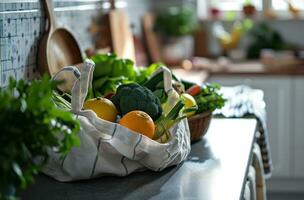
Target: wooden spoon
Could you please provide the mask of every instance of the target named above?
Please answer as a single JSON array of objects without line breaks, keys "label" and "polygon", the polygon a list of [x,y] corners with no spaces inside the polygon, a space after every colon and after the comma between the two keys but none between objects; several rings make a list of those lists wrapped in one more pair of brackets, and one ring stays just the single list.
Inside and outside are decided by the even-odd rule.
[{"label": "wooden spoon", "polygon": [[[38,68],[41,74],[47,73],[52,76],[62,68],[66,66],[74,65],[83,62],[81,51],[79,47],[77,42],[71,33],[66,29],[57,25],[53,10],[53,5],[52,0],[43,0],[43,2],[48,22],[48,25],[46,31],[43,35],[39,45],[38,54]],[[66,91],[70,91],[71,87],[74,82],[74,76],[70,74],[66,74],[63,78],[67,84],[60,88]]]}]

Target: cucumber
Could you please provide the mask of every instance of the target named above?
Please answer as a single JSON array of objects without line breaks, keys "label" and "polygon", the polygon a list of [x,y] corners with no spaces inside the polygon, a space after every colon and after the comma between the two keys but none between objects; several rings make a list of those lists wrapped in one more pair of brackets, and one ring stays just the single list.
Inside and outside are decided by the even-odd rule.
[{"label": "cucumber", "polygon": [[190,82],[191,81],[181,80],[181,83],[184,85],[185,89],[186,90],[193,86],[194,85],[196,85],[196,83]]},{"label": "cucumber", "polygon": [[[156,91],[154,90],[159,89],[159,83],[162,82],[163,82],[163,71],[162,71],[157,74],[156,74],[145,82],[143,85],[144,86],[151,90],[152,91]],[[195,83],[181,79],[179,77],[172,73],[172,77],[174,81],[175,80],[183,84],[186,90],[192,86],[196,84]]]},{"label": "cucumber", "polygon": [[[152,91],[156,90],[158,87],[160,82],[163,82],[164,74],[163,76],[163,71],[160,72],[147,80],[143,85],[144,86],[151,90]],[[172,77],[174,81],[175,79],[176,81],[181,82],[181,79],[172,73]]]},{"label": "cucumber", "polygon": [[155,91],[157,89],[157,85],[160,84],[158,83],[163,81],[163,71],[159,72],[158,74],[156,74],[146,81],[143,85],[144,86],[152,91]]}]

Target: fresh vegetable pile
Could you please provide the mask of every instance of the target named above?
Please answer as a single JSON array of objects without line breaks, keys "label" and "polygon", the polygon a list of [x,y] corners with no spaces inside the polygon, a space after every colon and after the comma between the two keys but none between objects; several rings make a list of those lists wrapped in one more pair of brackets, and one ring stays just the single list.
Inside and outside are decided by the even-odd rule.
[{"label": "fresh vegetable pile", "polygon": [[152,73],[158,69],[160,65],[154,64],[147,68],[136,68],[131,60],[117,58],[115,54],[104,54],[91,57],[96,64],[92,91],[84,105],[84,109],[89,109],[94,111],[100,118],[111,122],[118,123],[138,133],[145,135],[150,138],[162,142],[166,142],[171,136],[167,133],[171,127],[183,119],[205,111],[212,111],[223,106],[225,101],[219,93],[219,86],[214,84],[208,84],[201,86],[195,85],[191,83],[182,81],[177,77],[173,75],[173,85],[174,89],[166,93],[164,87],[164,71],[160,71],[151,77]]},{"label": "fresh vegetable pile", "polygon": [[[136,83],[129,83],[127,84],[123,84],[118,87],[117,92],[110,98],[114,106],[112,111],[105,109],[101,109],[102,103],[96,103],[90,107],[86,106],[90,101],[111,101],[102,97],[87,100],[84,104],[84,109],[89,109],[94,111],[99,118],[109,121],[118,123],[138,133],[140,133],[152,139],[157,140],[164,136],[166,137],[160,141],[166,142],[169,138],[168,131],[173,125],[186,117],[186,113],[190,111],[186,109],[183,110],[185,104],[179,96],[178,96],[174,105],[173,103],[168,113],[163,112],[162,106],[167,105],[168,101],[165,104],[161,105],[160,100],[154,95],[152,91],[147,88]],[[110,121],[107,117],[110,112],[113,117]]]},{"label": "fresh vegetable pile", "polygon": [[0,122],[1,126],[0,143],[0,172],[1,176],[0,185],[0,199],[14,199],[14,190],[19,187],[24,188],[33,180],[33,175],[37,173],[43,163],[38,164],[32,161],[36,158],[43,158],[44,163],[48,158],[47,149],[54,148],[64,156],[72,147],[79,144],[79,140],[76,134],[80,128],[78,121],[74,119],[73,115],[64,109],[69,109],[70,104],[57,94],[54,90],[58,83],[50,80],[46,75],[40,80],[35,80],[30,83],[23,80],[17,81],[11,79],[7,88],[0,88]]}]

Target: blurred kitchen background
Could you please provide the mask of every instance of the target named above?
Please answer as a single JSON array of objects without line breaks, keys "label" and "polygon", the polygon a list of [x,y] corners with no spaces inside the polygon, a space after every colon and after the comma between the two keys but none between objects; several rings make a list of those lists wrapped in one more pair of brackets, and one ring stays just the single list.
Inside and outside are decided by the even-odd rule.
[{"label": "blurred kitchen background", "polygon": [[[134,55],[137,65],[146,65],[152,62],[163,62],[183,74],[189,75],[190,79],[200,82],[205,81],[215,82],[227,86],[244,84],[264,91],[264,96],[268,118],[267,124],[269,132],[272,157],[274,167],[272,177],[267,181],[268,196],[270,200],[283,199],[304,199],[304,161],[303,157],[304,147],[304,100],[304,41],[303,37],[304,29],[304,0],[170,0],[116,0],[115,7],[126,11],[129,19],[129,26],[133,36],[135,51]],[[38,77],[37,64],[37,53],[38,43],[44,29],[46,21],[41,2],[37,0],[1,0],[0,5],[0,86],[5,87],[8,83],[9,77],[31,79]],[[108,50],[106,38],[101,27],[102,16],[111,10],[111,3],[106,0],[54,0],[55,13],[59,23],[71,31],[75,36],[83,52],[104,51]]]}]

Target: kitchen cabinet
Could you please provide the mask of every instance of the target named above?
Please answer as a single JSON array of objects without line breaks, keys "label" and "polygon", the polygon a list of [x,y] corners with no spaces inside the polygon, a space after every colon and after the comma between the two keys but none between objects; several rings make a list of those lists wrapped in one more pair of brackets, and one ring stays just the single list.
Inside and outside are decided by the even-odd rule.
[{"label": "kitchen cabinet", "polygon": [[[266,108],[268,121],[267,122],[273,165],[273,175],[268,181],[268,190],[275,192],[304,192],[304,186],[304,108],[303,104],[304,100],[304,66],[298,66],[279,69],[269,68],[258,62],[254,61],[250,61],[242,63],[232,63],[224,69],[215,66],[212,68],[205,70],[208,74],[206,82],[216,82],[225,86],[233,86],[243,84],[251,86],[253,88],[264,90],[264,97],[266,104]],[[194,70],[193,75],[198,74]]]},{"label": "kitchen cabinet", "polygon": [[294,107],[294,113],[293,124],[295,136],[293,142],[295,155],[294,153],[294,159],[295,163],[294,168],[295,177],[299,177],[304,178],[304,155],[303,157],[304,149],[304,104],[303,106],[304,100],[304,78],[295,78],[294,81],[294,101],[292,104]]},{"label": "kitchen cabinet", "polygon": [[304,108],[303,104],[304,100],[304,77],[300,75],[288,74],[273,75],[267,74],[263,75],[259,74],[252,75],[248,74],[244,75],[240,74],[211,74],[207,80],[207,82],[216,82],[225,86],[233,86],[241,84],[248,85],[256,89],[260,89],[264,91],[264,97],[266,104],[268,131],[273,164],[273,174],[270,180],[268,180],[268,189],[271,191],[299,192],[304,190],[304,161],[303,157],[304,149]]},{"label": "kitchen cabinet", "polygon": [[256,89],[260,89],[264,91],[264,97],[266,104],[267,118],[267,122],[273,165],[273,178],[287,178],[292,176],[292,164],[294,161],[292,156],[293,152],[292,146],[294,135],[291,118],[292,118],[292,98],[291,98],[293,91],[291,77],[287,76],[243,76],[231,75],[227,76],[217,75],[211,75],[207,81],[210,82],[215,82],[225,86],[233,86],[243,84],[248,85]]}]

